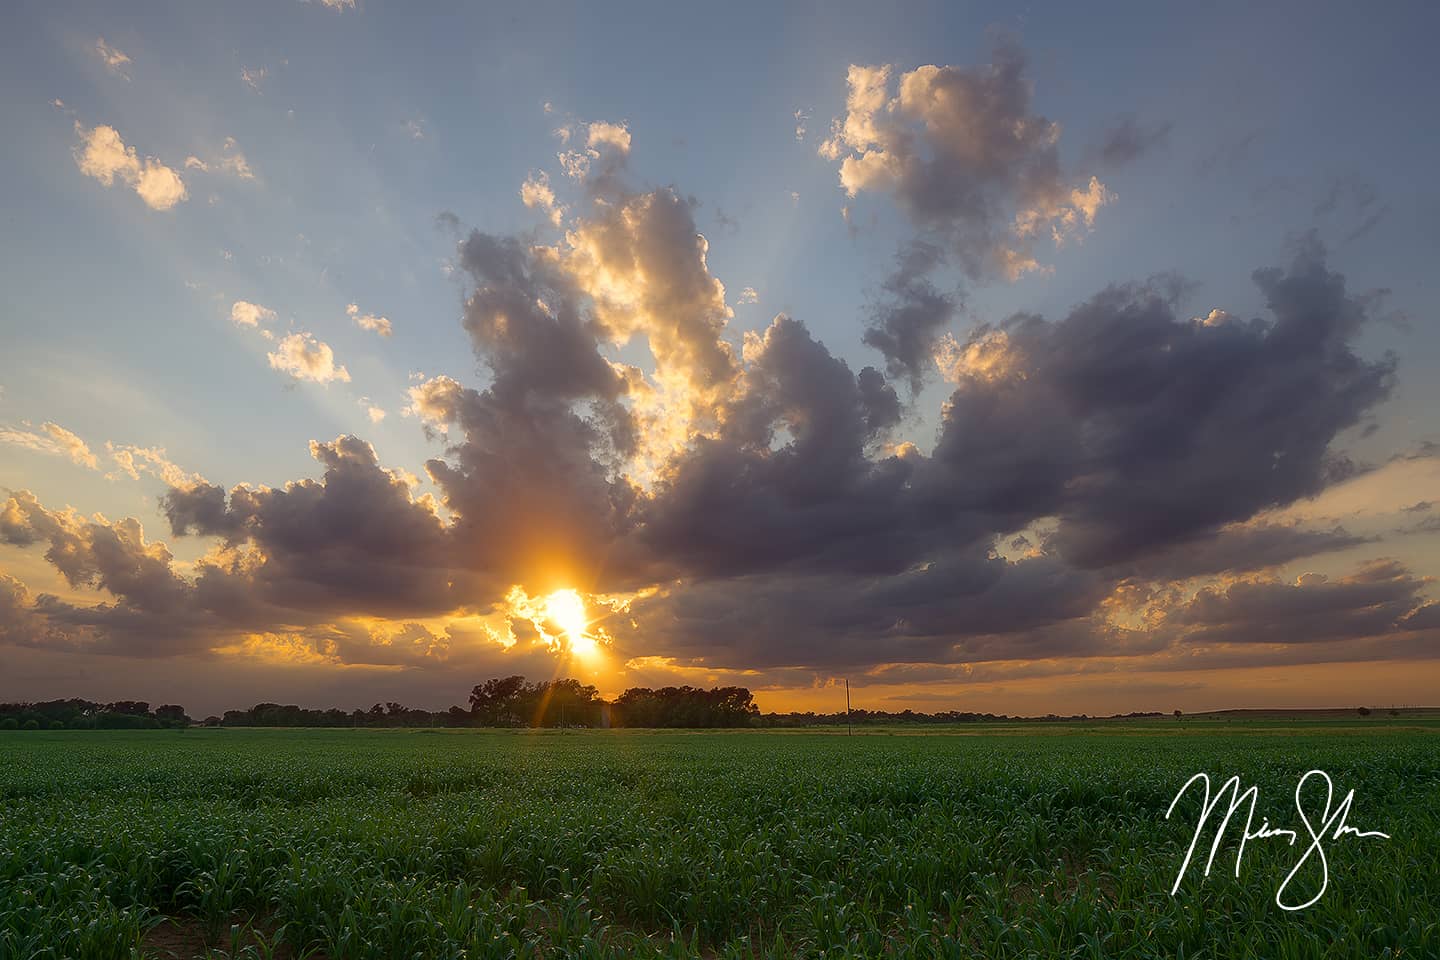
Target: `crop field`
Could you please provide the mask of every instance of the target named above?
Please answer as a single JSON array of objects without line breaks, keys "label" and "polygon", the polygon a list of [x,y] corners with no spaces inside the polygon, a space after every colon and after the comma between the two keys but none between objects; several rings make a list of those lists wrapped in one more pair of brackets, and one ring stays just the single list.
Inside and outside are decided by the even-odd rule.
[{"label": "crop field", "polygon": [[[1440,957],[1440,727],[1425,721],[1292,724],[1153,721],[1084,726],[975,726],[915,737],[903,731],[778,732],[222,730],[0,733],[0,958],[222,957],[409,958],[701,956],[708,957]],[[1200,797],[1189,794],[1168,822],[1164,813],[1185,781],[1200,771],[1260,787],[1256,821],[1296,828],[1295,782],[1312,767],[1328,771],[1340,797],[1355,789],[1349,824],[1391,837],[1327,840],[1328,889],[1314,906],[1291,913],[1275,905],[1276,891],[1301,853],[1278,839],[1251,840],[1235,878],[1236,836],[1229,833],[1208,879],[1194,864],[1174,897],[1170,889],[1194,832]],[[1304,900],[1320,886],[1319,861],[1311,861],[1289,892]]]}]

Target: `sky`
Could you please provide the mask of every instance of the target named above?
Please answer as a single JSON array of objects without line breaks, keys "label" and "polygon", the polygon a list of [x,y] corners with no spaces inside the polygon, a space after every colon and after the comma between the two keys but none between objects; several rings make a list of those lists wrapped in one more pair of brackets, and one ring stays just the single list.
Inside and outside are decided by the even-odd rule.
[{"label": "sky", "polygon": [[847,678],[857,707],[1026,714],[1429,703],[1440,683],[1440,330],[1434,322],[1440,128],[1428,121],[1440,71],[1428,47],[1440,14],[1420,2],[1374,12],[1343,4],[827,4],[411,5],[362,0],[248,3],[10,4],[0,34],[0,585],[0,698],[179,701],[196,716],[268,701],[352,708],[383,700],[443,709],[489,676],[580,677],[610,697],[631,686],[741,684],[768,710],[842,709]]}]

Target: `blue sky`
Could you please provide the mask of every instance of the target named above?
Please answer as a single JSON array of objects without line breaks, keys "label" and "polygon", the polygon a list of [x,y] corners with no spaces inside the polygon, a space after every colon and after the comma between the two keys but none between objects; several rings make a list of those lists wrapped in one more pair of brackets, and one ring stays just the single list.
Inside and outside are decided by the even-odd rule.
[{"label": "blue sky", "polygon": [[[1251,271],[1288,262],[1295,238],[1314,230],[1352,293],[1388,289],[1353,346],[1363,358],[1399,354],[1398,382],[1388,401],[1368,414],[1379,429],[1343,431],[1332,445],[1376,466],[1440,437],[1430,412],[1440,407],[1440,336],[1433,321],[1440,135],[1430,117],[1440,78],[1430,47],[1439,16],[1429,4],[1388,5],[1383,15],[1345,4],[1090,5],[900,4],[727,5],[702,9],[663,4],[416,7],[358,0],[352,8],[282,0],[253,4],[12,4],[3,15],[0,276],[4,290],[0,426],[37,435],[49,421],[80,437],[102,462],[97,470],[19,443],[0,447],[0,488],[33,490],[49,507],[140,518],[153,539],[164,534],[158,478],[116,476],[104,444],[163,449],[168,460],[225,487],[319,476],[309,443],[353,433],[374,445],[381,463],[417,474],[421,491],[438,492],[422,467],[444,447],[404,411],[417,380],[444,374],[482,391],[489,379],[460,321],[470,282],[454,270],[457,234],[436,221],[449,211],[463,228],[557,243],[561,234],[519,199],[521,183],[545,170],[562,202],[578,206],[584,190],[559,171],[557,128],[609,122],[628,128],[631,190],[671,186],[697,201],[692,217],[734,314],[722,336],[735,346],[785,311],[855,370],[882,359],[860,340],[878,290],[915,227],[883,192],[847,196],[820,146],[845,110],[849,65],[985,64],[998,31],[1013,34],[1027,53],[1034,112],[1060,124],[1059,155],[1067,174],[1098,173],[1113,196],[1081,238],[1036,252],[1045,268],[1012,282],[939,268],[933,282],[964,293],[952,335],[1027,310],[1056,320],[1109,284],[1175,273],[1191,283],[1176,310],[1199,317],[1218,307],[1246,319],[1265,310]],[[102,125],[183,177],[188,196],[170,209],[154,210],[118,178],[108,187],[78,168],[77,137]],[[231,321],[237,300],[274,309],[273,336],[305,331],[331,348],[349,382],[292,379],[266,359],[276,344]],[[909,404],[901,434],[929,453],[949,388],[933,381]],[[1164,135],[1124,167],[1105,169],[1098,159],[1108,134],[1127,118]],[[1400,538],[1386,550],[1420,573],[1436,573],[1432,536]],[[10,568],[58,581],[33,551],[0,554]],[[347,305],[391,321],[390,338],[357,327]],[[193,561],[212,546],[204,540],[169,541],[177,557]],[[1310,569],[1348,569],[1354,553],[1311,559]]]}]

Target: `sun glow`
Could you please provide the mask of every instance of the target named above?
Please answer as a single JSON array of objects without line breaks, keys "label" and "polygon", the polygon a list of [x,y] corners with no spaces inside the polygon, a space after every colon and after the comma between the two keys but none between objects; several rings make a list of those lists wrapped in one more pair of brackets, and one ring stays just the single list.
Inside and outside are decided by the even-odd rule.
[{"label": "sun glow", "polygon": [[570,651],[576,655],[587,656],[593,655],[598,649],[596,638],[589,633],[583,600],[575,589],[563,589],[554,592],[543,599],[543,610],[545,618],[561,628]]}]

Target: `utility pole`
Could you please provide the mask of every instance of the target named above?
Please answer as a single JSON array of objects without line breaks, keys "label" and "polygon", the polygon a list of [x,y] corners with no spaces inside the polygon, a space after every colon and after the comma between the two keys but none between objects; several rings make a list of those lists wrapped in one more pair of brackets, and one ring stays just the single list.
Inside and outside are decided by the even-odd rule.
[{"label": "utility pole", "polygon": [[853,736],[851,726],[851,708],[848,676],[845,681],[847,708],[847,736]]}]

